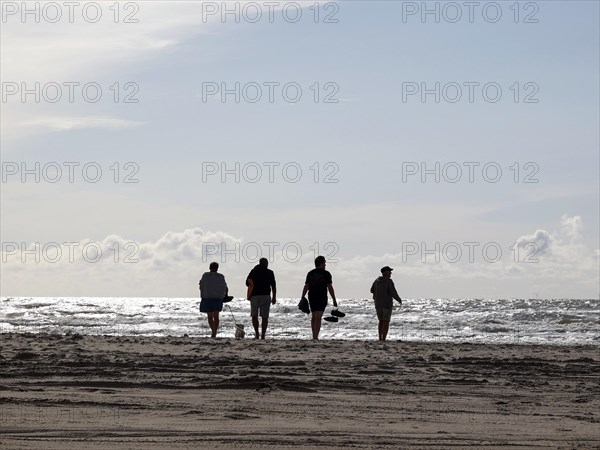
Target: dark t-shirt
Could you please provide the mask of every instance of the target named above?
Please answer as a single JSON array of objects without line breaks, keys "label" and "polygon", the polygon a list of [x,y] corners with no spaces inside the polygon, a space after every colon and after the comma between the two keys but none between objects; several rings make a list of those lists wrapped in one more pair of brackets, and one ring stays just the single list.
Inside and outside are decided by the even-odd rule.
[{"label": "dark t-shirt", "polygon": [[274,274],[274,272],[266,267],[260,264],[258,264],[252,269],[247,278],[252,279],[254,284],[252,292],[252,296],[257,295],[270,295],[271,291],[271,287],[275,288],[276,284]]},{"label": "dark t-shirt", "polygon": [[308,294],[309,300],[327,300],[327,285],[332,283],[332,278],[331,273],[324,269],[320,268],[316,268],[308,272],[305,282],[308,284],[309,288]]}]

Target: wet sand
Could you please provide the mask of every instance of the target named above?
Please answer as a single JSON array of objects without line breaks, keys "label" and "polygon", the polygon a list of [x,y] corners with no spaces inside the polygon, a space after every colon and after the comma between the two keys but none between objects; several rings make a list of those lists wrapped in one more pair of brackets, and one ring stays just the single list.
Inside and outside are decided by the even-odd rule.
[{"label": "wet sand", "polygon": [[359,341],[268,340],[264,341],[202,338],[0,334],[0,448],[5,449],[157,449],[180,448],[294,449],[380,448],[385,449],[420,448],[460,448],[585,449],[600,448],[600,352],[598,347],[574,347]]}]

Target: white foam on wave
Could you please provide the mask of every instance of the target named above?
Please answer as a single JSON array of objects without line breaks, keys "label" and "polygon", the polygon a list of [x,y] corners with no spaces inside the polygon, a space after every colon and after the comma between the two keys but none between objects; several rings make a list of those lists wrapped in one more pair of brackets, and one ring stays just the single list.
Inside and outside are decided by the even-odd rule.
[{"label": "white foam on wave", "polygon": [[[600,308],[597,301],[568,299],[405,299],[402,306],[395,306],[389,336],[393,340],[445,342],[508,343],[539,343],[565,345],[598,345],[600,333]],[[71,333],[100,335],[207,336],[209,332],[205,316],[198,311],[199,299],[195,298],[26,298],[3,298],[0,314],[0,332]],[[348,315],[337,323],[323,322],[321,335],[325,339],[344,339],[371,340],[377,338],[377,319],[372,299],[339,299],[340,309]],[[278,303],[271,310],[269,337],[276,339],[310,338],[310,319],[296,308],[297,299],[278,299]],[[221,314],[221,337],[233,337],[234,321],[245,324],[247,330],[252,330],[249,314],[249,302],[243,299],[234,299]]]}]

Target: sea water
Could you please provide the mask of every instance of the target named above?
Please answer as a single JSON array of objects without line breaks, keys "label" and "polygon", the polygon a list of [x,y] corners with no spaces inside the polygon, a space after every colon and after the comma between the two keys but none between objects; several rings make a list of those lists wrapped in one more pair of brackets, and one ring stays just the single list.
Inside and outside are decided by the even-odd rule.
[{"label": "sea water", "polygon": [[[600,301],[596,299],[403,299],[402,307],[395,302],[388,339],[405,341],[540,344],[565,345],[600,345]],[[199,298],[189,298],[6,297],[0,298],[0,332],[105,335],[175,336],[206,337],[210,335],[205,313],[199,313]],[[338,300],[340,310],[347,315],[336,323],[323,321],[320,338],[325,339],[362,340],[377,339],[377,319],[372,299],[351,298]],[[311,337],[309,316],[297,310],[298,299],[281,298],[272,306],[269,322],[268,339],[307,339]],[[229,338],[234,336],[234,323],[243,324],[249,338],[253,336],[249,301],[237,298],[226,305],[221,313],[219,337]],[[323,316],[329,316],[332,301]]]}]

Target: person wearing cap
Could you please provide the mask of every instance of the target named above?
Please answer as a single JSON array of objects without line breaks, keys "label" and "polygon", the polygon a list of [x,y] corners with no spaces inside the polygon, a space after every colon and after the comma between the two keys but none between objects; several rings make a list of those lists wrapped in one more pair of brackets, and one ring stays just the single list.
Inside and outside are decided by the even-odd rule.
[{"label": "person wearing cap", "polygon": [[388,333],[392,312],[393,300],[397,300],[402,305],[402,301],[396,290],[394,283],[391,278],[392,271],[393,269],[388,266],[381,268],[382,276],[378,277],[373,283],[370,292],[372,293],[379,322],[378,329],[380,341],[385,341]]}]

